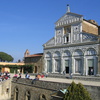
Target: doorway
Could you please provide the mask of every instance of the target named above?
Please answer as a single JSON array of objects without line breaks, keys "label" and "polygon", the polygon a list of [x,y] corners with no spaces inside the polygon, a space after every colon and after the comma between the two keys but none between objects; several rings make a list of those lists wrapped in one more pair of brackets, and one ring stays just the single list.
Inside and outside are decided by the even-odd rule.
[{"label": "doorway", "polygon": [[66,73],[69,73],[69,60],[65,60],[65,69]]},{"label": "doorway", "polygon": [[94,75],[94,59],[88,59],[88,75]]},{"label": "doorway", "polygon": [[34,74],[35,73],[37,73],[37,66],[35,66]]}]

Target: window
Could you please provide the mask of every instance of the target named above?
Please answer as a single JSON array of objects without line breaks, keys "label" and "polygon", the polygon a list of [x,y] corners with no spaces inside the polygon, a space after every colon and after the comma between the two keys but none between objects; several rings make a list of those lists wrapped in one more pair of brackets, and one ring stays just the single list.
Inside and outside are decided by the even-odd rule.
[{"label": "window", "polygon": [[69,43],[70,41],[70,34],[66,35],[65,35],[64,39],[64,43]]},{"label": "window", "polygon": [[71,26],[66,26],[68,27],[64,27],[64,34],[71,33]]}]

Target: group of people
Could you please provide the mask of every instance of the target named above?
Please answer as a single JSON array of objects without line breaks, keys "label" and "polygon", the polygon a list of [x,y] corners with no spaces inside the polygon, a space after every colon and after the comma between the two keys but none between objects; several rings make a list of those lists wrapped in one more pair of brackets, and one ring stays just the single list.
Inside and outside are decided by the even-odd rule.
[{"label": "group of people", "polygon": [[[32,79],[32,85],[36,80],[40,80],[38,79],[42,78],[46,77],[47,79],[48,74],[43,75],[45,74],[39,74],[35,75],[35,77],[36,78]],[[21,71],[18,75],[17,72],[13,77],[13,78],[17,78],[16,81],[20,78],[22,78],[22,74]],[[26,79],[31,79],[30,76],[31,75],[27,72],[26,71],[25,78]]]},{"label": "group of people", "polygon": [[16,72],[15,75],[12,77],[17,78],[21,78],[22,76],[21,77],[22,73],[21,72],[17,74]]},{"label": "group of people", "polygon": [[0,82],[1,82],[10,78],[10,73],[7,71],[3,72],[5,73],[0,72]]}]

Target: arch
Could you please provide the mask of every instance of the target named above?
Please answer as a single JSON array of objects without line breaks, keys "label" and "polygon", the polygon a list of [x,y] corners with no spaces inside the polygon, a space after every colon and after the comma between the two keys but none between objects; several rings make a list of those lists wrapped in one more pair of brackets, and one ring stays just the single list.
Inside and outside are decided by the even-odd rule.
[{"label": "arch", "polygon": [[82,56],[83,54],[82,50],[78,49],[73,52],[73,56]]},{"label": "arch", "polygon": [[47,58],[51,58],[52,56],[50,52],[47,52],[45,56]]},{"label": "arch", "polygon": [[86,50],[88,51],[85,52],[85,55],[96,55],[97,53],[95,49],[94,48],[90,48]]},{"label": "arch", "polygon": [[43,94],[40,95],[40,100],[47,100],[45,95]]},{"label": "arch", "polygon": [[30,100],[31,98],[30,91],[26,91],[25,96],[25,100]]},{"label": "arch", "polygon": [[93,48],[88,48],[85,52],[85,56],[87,56],[87,61],[86,59],[87,63],[87,67],[88,71],[87,69],[87,75],[95,75],[96,73],[96,68],[97,64],[96,63],[96,59],[97,51]]},{"label": "arch", "polygon": [[67,57],[71,56],[71,52],[69,50],[65,50],[63,53],[63,56],[67,56]]},{"label": "arch", "polygon": [[14,91],[14,100],[18,100],[18,94],[19,92],[17,86]]},{"label": "arch", "polygon": [[54,53],[54,57],[60,57],[60,53],[61,52],[57,51]]}]

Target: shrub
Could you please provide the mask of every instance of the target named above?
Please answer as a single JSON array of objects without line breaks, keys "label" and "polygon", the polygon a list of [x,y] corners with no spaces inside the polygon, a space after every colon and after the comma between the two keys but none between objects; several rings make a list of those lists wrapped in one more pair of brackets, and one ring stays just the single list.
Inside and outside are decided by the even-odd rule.
[{"label": "shrub", "polygon": [[72,82],[70,86],[69,86],[67,90],[68,90],[68,93],[65,94],[64,100],[92,100],[89,93],[86,89],[87,88],[83,88],[85,87],[80,83],[76,84],[75,82]]}]

